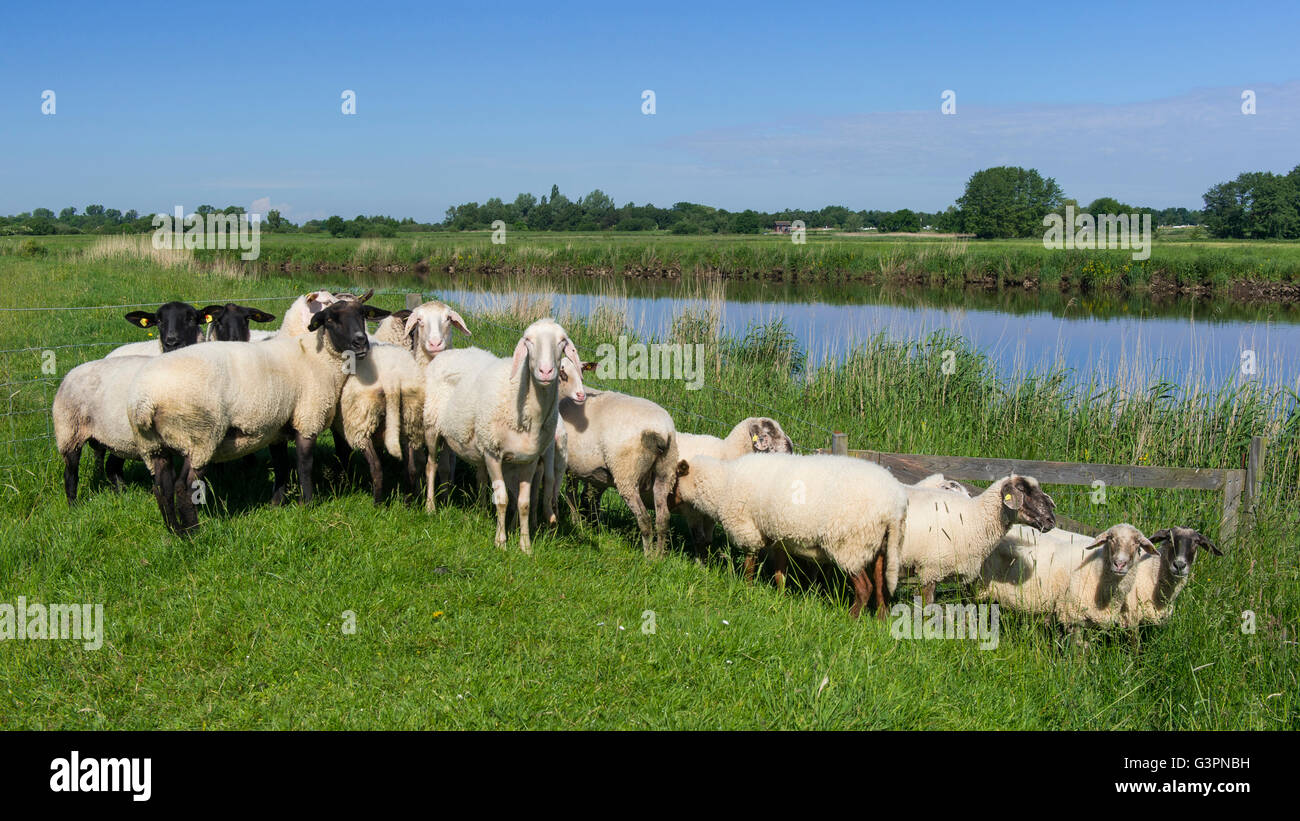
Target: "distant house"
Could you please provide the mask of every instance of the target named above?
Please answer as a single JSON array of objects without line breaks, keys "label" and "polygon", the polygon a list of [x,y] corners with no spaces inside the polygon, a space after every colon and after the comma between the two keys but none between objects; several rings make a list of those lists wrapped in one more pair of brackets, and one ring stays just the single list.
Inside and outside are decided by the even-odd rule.
[{"label": "distant house", "polygon": [[791,221],[776,221],[774,224],[774,232],[780,234],[786,234],[790,233],[791,225]]}]

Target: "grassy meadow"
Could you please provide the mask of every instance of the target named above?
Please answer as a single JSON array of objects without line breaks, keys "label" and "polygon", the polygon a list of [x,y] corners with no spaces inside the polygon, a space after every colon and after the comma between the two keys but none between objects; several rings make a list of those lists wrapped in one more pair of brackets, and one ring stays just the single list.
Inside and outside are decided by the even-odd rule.
[{"label": "grassy meadow", "polygon": [[[411,233],[388,239],[335,239],[322,234],[262,234],[259,259],[243,263],[233,251],[196,251],[193,258],[221,271],[358,272],[434,275],[439,273],[641,278],[692,277],[801,283],[894,282],[941,287],[976,285],[984,288],[1189,293],[1252,300],[1295,301],[1300,294],[1300,242],[1204,240],[1177,229],[1157,235],[1148,260],[1135,261],[1128,250],[1047,250],[1039,239],[979,240],[928,234],[884,235],[809,231],[802,246],[780,235],[674,235],[658,232],[549,233],[521,231],[508,233],[505,244],[493,244],[490,232]],[[0,254],[78,259],[114,256],[124,251],[164,257],[172,254],[149,249],[149,235],[111,237],[73,235],[35,238],[0,238]]]},{"label": "grassy meadow", "polygon": [[[1003,610],[999,646],[983,651],[972,641],[898,641],[875,619],[851,620],[843,578],[802,576],[785,591],[742,581],[732,560],[702,566],[678,550],[653,563],[643,558],[632,516],[611,492],[599,527],[564,523],[535,540],[533,558],[493,546],[494,512],[463,497],[430,516],[395,495],[373,506],[366,482],[334,470],[327,433],[317,459],[317,503],[272,510],[267,457],[253,474],[233,465],[213,470],[200,533],[190,541],[167,535],[142,465],[128,462],[126,492],[113,495],[82,461],[81,503],[67,508],[47,410],[59,376],[119,343],[143,338],[120,318],[129,308],[69,310],[74,307],[242,300],[279,315],[295,294],[321,287],[360,289],[380,281],[372,266],[428,264],[408,287],[437,290],[445,263],[594,267],[765,270],[778,258],[812,277],[847,264],[866,273],[909,253],[962,266],[955,241],[918,242],[899,252],[890,243],[812,239],[802,250],[763,237],[710,245],[697,238],[641,237],[598,245],[558,236],[493,247],[486,236],[422,236],[414,239],[329,241],[308,237],[264,238],[262,266],[196,263],[180,254],[113,253],[88,237],[37,240],[43,251],[0,243],[0,360],[6,372],[0,451],[0,602],[103,602],[107,625],[103,648],[90,652],[74,641],[0,641],[0,729],[276,728],[537,728],[1300,729],[1300,492],[1300,423],[1290,395],[1243,387],[1147,385],[1133,392],[1072,387],[1061,373],[1000,382],[985,359],[956,339],[869,343],[840,363],[811,368],[780,324],[757,327],[738,339],[717,337],[718,317],[706,310],[679,316],[672,337],[704,345],[708,376],[698,392],[671,381],[587,382],[643,395],[668,407],[682,430],[722,434],[745,415],[766,414],[781,420],[800,451],[825,446],[829,430],[848,431],[851,448],[1126,464],[1237,467],[1252,434],[1270,438],[1256,524],[1225,544],[1222,559],[1202,551],[1168,624],[1095,636],[1088,649],[1067,646],[1050,624]],[[1219,495],[1111,488],[1104,506],[1091,503],[1090,488],[1048,486],[1061,514],[1100,526],[1128,520],[1146,532],[1180,523],[1218,538]],[[478,345],[506,355],[524,324],[551,311],[545,296],[504,299],[490,315],[465,313]],[[1293,281],[1300,272],[1300,246],[1280,244],[1280,251],[1225,249],[1238,270]],[[560,318],[584,354],[628,331],[617,311]],[[987,245],[1011,259],[1044,257],[1040,244]],[[402,308],[401,288],[386,279],[375,305]],[[939,375],[939,351],[959,350],[955,373]],[[1185,248],[1158,246],[1152,260],[1175,259]],[[54,350],[57,376],[41,374],[46,350]],[[1242,631],[1244,610],[1255,613],[1256,633]],[[1192,261],[1221,252],[1188,246]],[[345,612],[355,614],[355,633],[344,632]],[[940,601],[962,595],[950,585]]]}]

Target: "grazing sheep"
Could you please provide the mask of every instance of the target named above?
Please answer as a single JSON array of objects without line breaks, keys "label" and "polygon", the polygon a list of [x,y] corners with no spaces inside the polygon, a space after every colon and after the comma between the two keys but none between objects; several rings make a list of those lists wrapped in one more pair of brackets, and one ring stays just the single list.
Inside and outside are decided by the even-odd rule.
[{"label": "grazing sheep", "polygon": [[1202,534],[1192,528],[1175,527],[1158,530],[1151,538],[1152,543],[1163,542],[1156,555],[1146,555],[1129,574],[1135,578],[1124,600],[1117,623],[1125,627],[1135,627],[1143,623],[1161,623],[1168,618],[1173,602],[1187,582],[1199,547],[1204,547],[1214,555],[1223,556],[1222,552]]},{"label": "grazing sheep", "polygon": [[[534,475],[532,509],[534,514],[540,513],[541,521],[550,524],[557,524],[559,489],[567,470],[568,456],[567,426],[561,422],[556,424],[554,443],[547,449]],[[566,400],[578,405],[585,402],[587,394],[581,379],[581,367],[565,357],[560,360],[559,380],[560,384],[559,392],[561,407]]]},{"label": "grazing sheep", "polygon": [[850,613],[857,618],[874,591],[878,618],[886,618],[886,600],[896,584],[909,500],[903,486],[882,467],[868,461],[840,456],[820,455],[752,454],[729,461],[702,455],[677,463],[677,483],[672,495],[674,503],[686,502],[721,523],[730,538],[750,556],[769,548],[776,563],[776,584],[783,585],[785,568],[790,554],[823,562],[832,562],[848,574],[856,594]]},{"label": "grazing sheep", "polygon": [[[238,458],[294,437],[303,504],[312,501],[312,452],[317,435],[331,423],[346,376],[345,361],[364,358],[371,350],[364,321],[385,316],[388,312],[364,303],[370,292],[356,301],[338,301],[314,314],[304,336],[288,336],[255,344],[211,342],[152,359],[143,365],[128,389],[128,417],[138,451],[152,463],[155,497],[166,525],[177,534],[196,529],[198,521],[188,484],[177,479],[172,457],[183,458],[180,476],[201,482],[209,464]],[[283,498],[283,487],[277,488],[273,503]]]},{"label": "grazing sheep", "polygon": [[452,328],[457,329],[467,337],[472,335],[460,314],[440,301],[430,300],[413,309],[398,311],[380,323],[375,336],[379,341],[409,348],[419,366],[424,367],[438,354],[452,347],[453,339]]},{"label": "grazing sheep", "polygon": [[381,441],[385,451],[395,459],[405,459],[407,482],[414,490],[417,452],[424,449],[424,421],[425,373],[405,348],[377,342],[371,345],[369,355],[355,362],[355,372],[349,375],[343,387],[332,427],[337,453],[345,440],[350,449],[360,450],[365,458],[371,475],[374,503],[379,504],[383,496],[383,471],[375,441]]},{"label": "grazing sheep", "polygon": [[[668,499],[675,481],[674,471],[679,459],[676,426],[667,411],[650,400],[613,391],[586,391],[586,401],[564,400],[560,401],[560,414],[567,438],[567,474],[587,482],[596,499],[609,487],[614,486],[634,515],[642,538],[645,555],[662,555],[666,552],[669,517]],[[656,515],[653,524],[643,496],[647,492]]]},{"label": "grazing sheep", "polygon": [[1123,522],[1109,528],[1094,539],[1054,531],[1026,542],[1022,534],[1010,533],[998,548],[985,559],[975,588],[978,596],[1024,612],[1049,614],[1072,631],[1082,625],[1107,626],[1119,623],[1122,605],[1140,575],[1135,568],[1141,565],[1142,551],[1153,552],[1157,549],[1136,527]]},{"label": "grazing sheep", "polygon": [[155,356],[193,344],[201,340],[200,313],[194,306],[187,303],[174,301],[162,304],[156,312],[133,311],[125,315],[126,321],[136,327],[158,329],[158,339],[125,344],[110,351],[104,358],[131,356]]},{"label": "grazing sheep", "polygon": [[[678,458],[687,459],[700,455],[707,455],[719,459],[734,459],[752,453],[793,453],[793,443],[776,420],[766,417],[749,417],[736,424],[724,439],[708,435],[678,432]],[[688,505],[683,505],[676,510],[682,517],[688,529],[693,547],[699,556],[706,554],[713,540],[714,522]]]},{"label": "grazing sheep", "polygon": [[496,544],[503,547],[506,541],[506,514],[511,495],[515,499],[520,527],[520,550],[531,554],[529,527],[532,479],[538,462],[553,443],[558,416],[558,372],[560,359],[567,356],[572,362],[581,362],[578,351],[563,328],[550,318],[531,323],[517,342],[511,359],[499,359],[475,348],[442,352],[427,368],[425,416],[425,438],[429,456],[426,468],[426,508],[435,511],[435,470],[440,440],[462,459],[487,470],[497,514]]},{"label": "grazing sheep", "polygon": [[276,316],[259,309],[230,303],[222,305],[208,305],[200,311],[206,326],[204,336],[205,340],[249,342],[253,339],[249,326],[251,321],[262,322],[272,322]]},{"label": "grazing sheep", "polygon": [[975,578],[987,556],[995,550],[1013,524],[1020,522],[1048,532],[1055,526],[1054,503],[1034,478],[1013,474],[995,482],[977,497],[967,498],[946,490],[930,488],[909,488],[906,532],[901,551],[901,563],[904,570],[915,574],[920,585],[923,604],[932,601],[935,583],[949,576],[956,575],[967,581]]}]

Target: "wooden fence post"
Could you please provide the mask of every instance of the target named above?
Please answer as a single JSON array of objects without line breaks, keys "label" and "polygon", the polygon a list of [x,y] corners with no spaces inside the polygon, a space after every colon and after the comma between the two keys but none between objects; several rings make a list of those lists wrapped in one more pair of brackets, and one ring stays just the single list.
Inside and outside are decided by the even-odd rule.
[{"label": "wooden fence post", "polygon": [[1241,518],[1248,528],[1254,521],[1255,509],[1262,486],[1262,473],[1266,442],[1262,436],[1253,436],[1250,443],[1247,459],[1245,482],[1243,492]]},{"label": "wooden fence post", "polygon": [[830,451],[834,455],[848,455],[847,438],[847,434],[840,432],[832,432]]},{"label": "wooden fence post", "polygon": [[408,309],[413,309],[417,307],[422,303],[423,299],[421,293],[407,293],[405,296],[405,307]]},{"label": "wooden fence post", "polygon": [[1225,474],[1225,481],[1223,489],[1223,512],[1220,530],[1220,539],[1221,543],[1229,542],[1235,535],[1239,524],[1245,472],[1240,470],[1227,470]]}]

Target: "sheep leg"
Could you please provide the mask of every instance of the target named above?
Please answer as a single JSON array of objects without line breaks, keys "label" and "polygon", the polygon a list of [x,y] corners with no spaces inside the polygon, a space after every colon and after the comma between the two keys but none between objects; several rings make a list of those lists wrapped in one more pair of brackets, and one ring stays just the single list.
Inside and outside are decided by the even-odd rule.
[{"label": "sheep leg", "polygon": [[485,454],[485,467],[491,483],[492,491],[492,500],[497,512],[497,528],[495,538],[496,545],[503,548],[506,542],[506,520],[509,503],[509,498],[504,480],[501,461],[492,454]]},{"label": "sheep leg", "polygon": [[106,448],[91,440],[90,444],[95,455],[94,470],[96,475],[106,475],[105,470],[105,464]]},{"label": "sheep leg", "polygon": [[436,512],[437,470],[440,460],[438,437],[435,431],[429,430],[425,442],[427,454],[427,460],[425,464],[426,498],[426,512],[431,513]]},{"label": "sheep leg", "polygon": [[920,587],[920,593],[923,606],[934,602],[934,594],[936,583],[932,581]]},{"label": "sheep leg", "polygon": [[313,451],[317,436],[313,434],[308,437],[295,432],[295,447],[297,459],[300,488],[300,503],[304,505],[311,503],[314,492],[314,488],[312,474],[314,461],[313,456]]},{"label": "sheep leg", "polygon": [[125,460],[121,457],[108,452],[105,467],[105,474],[109,482],[111,488],[116,492],[121,491],[124,484],[124,478],[123,471]]},{"label": "sheep leg", "polygon": [[511,479],[510,485],[517,488],[516,494],[520,533],[520,548],[523,553],[531,555],[530,524],[532,496],[532,469],[525,467],[517,467],[510,471]]},{"label": "sheep leg", "polygon": [[174,484],[174,476],[171,456],[167,451],[152,457],[154,480],[154,495],[165,525],[172,533],[180,533],[173,500]]},{"label": "sheep leg", "polygon": [[621,481],[616,480],[616,487],[620,495],[633,513],[640,531],[643,544],[643,552],[648,557],[656,554],[652,550],[652,527],[650,516],[641,499],[640,489],[637,483],[623,476]]},{"label": "sheep leg", "polygon": [[369,468],[373,491],[373,503],[377,505],[381,504],[383,496],[383,471],[379,456],[375,449],[373,441],[367,440],[361,448],[364,457]]},{"label": "sheep leg", "polygon": [[859,618],[862,610],[867,604],[870,598],[873,586],[869,577],[868,568],[864,567],[849,576],[855,595],[854,601],[850,609],[850,614],[854,619]]},{"label": "sheep leg", "polygon": [[198,528],[198,517],[193,494],[201,480],[199,472],[193,469],[190,456],[186,455],[179,473],[174,483],[174,497],[177,502],[177,517],[180,527],[179,534],[188,535]]},{"label": "sheep leg", "polygon": [[754,583],[756,572],[756,553],[747,553],[744,562],[744,577],[747,582]]},{"label": "sheep leg", "polygon": [[655,525],[656,553],[661,556],[667,553],[667,539],[670,520],[670,515],[668,509],[668,498],[672,489],[671,481],[675,481],[675,476],[670,480],[656,476],[653,485],[653,495],[655,507]]},{"label": "sheep leg", "polygon": [[788,567],[789,556],[779,545],[769,552],[773,562],[773,579],[775,584],[779,591],[784,592],[786,583],[786,574]]},{"label": "sheep leg", "polygon": [[874,576],[875,596],[877,612],[877,618],[883,620],[887,619],[888,611],[886,598],[887,594],[884,575],[885,567],[885,555],[883,551],[877,554],[874,563]]},{"label": "sheep leg", "polygon": [[419,464],[419,456],[422,451],[417,450],[413,443],[408,442],[404,445],[406,461],[405,468],[407,487],[406,491],[408,500],[413,500],[418,492],[418,474],[421,468]]},{"label": "sheep leg", "polygon": [[69,506],[75,505],[79,478],[79,466],[83,448],[79,446],[63,454],[65,464],[64,471],[64,482],[65,492]]},{"label": "sheep leg", "polygon": [[287,442],[280,442],[269,446],[273,470],[273,493],[271,499],[271,506],[278,506],[282,504],[287,493],[290,470]]}]

